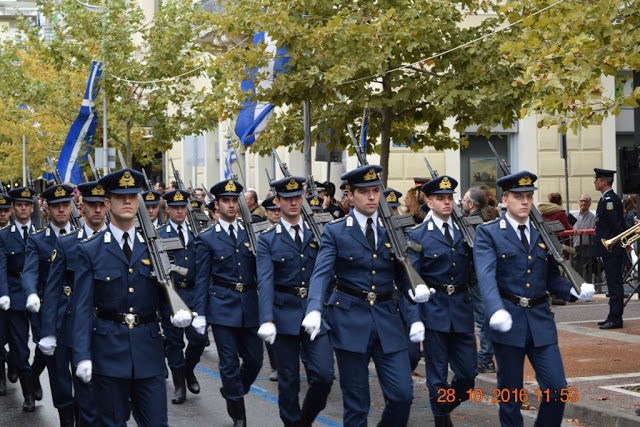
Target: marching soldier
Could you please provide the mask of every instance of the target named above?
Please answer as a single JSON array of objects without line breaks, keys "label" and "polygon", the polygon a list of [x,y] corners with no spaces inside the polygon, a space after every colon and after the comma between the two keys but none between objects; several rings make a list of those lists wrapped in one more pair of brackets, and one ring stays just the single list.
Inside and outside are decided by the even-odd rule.
[{"label": "marching soldier", "polygon": [[[3,396],[7,394],[6,378],[5,363],[7,362],[7,351],[5,347],[8,341],[8,327],[6,310],[10,307],[10,299],[8,293],[8,289],[2,290],[2,285],[0,285],[0,396]],[[11,216],[11,197],[6,194],[0,194],[0,229],[6,228],[9,224]]]},{"label": "marching soldier", "polygon": [[275,225],[280,220],[281,214],[280,209],[275,200],[277,196],[273,195],[263,200],[261,204],[264,209],[267,219],[271,225]]},{"label": "marching soldier", "polygon": [[160,220],[160,211],[161,193],[151,190],[142,193],[145,205],[150,218],[154,226],[157,227],[163,223]]},{"label": "marching soldier", "polygon": [[11,207],[12,198],[7,194],[0,194],[0,229],[6,228],[9,224],[11,219],[11,215],[12,211]]},{"label": "marching soldier", "polygon": [[[76,375],[87,384],[92,378],[97,407],[97,425],[125,425],[132,408],[139,425],[167,426],[167,401],[162,337],[157,312],[167,303],[166,296],[152,274],[148,249],[142,235],[135,230],[135,219],[139,206],[138,194],[143,184],[143,174],[129,169],[123,169],[104,176],[98,182],[107,192],[106,206],[111,210],[111,222],[104,231],[95,234],[78,245],[77,264],[74,287],[73,359],[77,366]],[[191,315],[185,311],[178,311],[171,319],[173,326],[184,327],[191,323]]]},{"label": "marching soldier", "polygon": [[246,425],[246,416],[244,398],[261,369],[263,356],[262,342],[258,334],[258,309],[255,259],[251,254],[246,230],[236,218],[239,211],[238,197],[242,197],[242,187],[237,181],[229,180],[217,183],[209,190],[215,197],[217,210],[221,216],[215,225],[199,235],[196,243],[197,259],[196,288],[208,290],[206,311],[207,323],[212,325],[212,329],[219,356],[219,366],[222,383],[221,393],[226,400],[228,413],[234,422],[234,427],[242,427]]},{"label": "marching soldier", "polygon": [[313,214],[316,215],[320,214],[324,212],[323,204],[325,199],[323,197],[316,195],[311,195],[306,197],[307,202],[308,202]]},{"label": "marching soldier", "polygon": [[[259,235],[257,253],[257,271],[258,275],[260,324],[258,335],[273,347],[278,368],[278,402],[281,418],[286,426],[310,427],[318,414],[324,409],[333,381],[333,363],[332,348],[325,330],[312,341],[301,327],[302,320],[306,312],[309,281],[318,251],[318,244],[313,241],[313,235],[301,216],[304,177],[290,177],[270,183],[275,189],[281,214],[280,222]],[[299,402],[300,380],[300,355],[301,351],[305,357],[309,387],[301,410]],[[316,194],[307,198],[320,199]],[[322,203],[318,201],[317,206],[322,210]]]},{"label": "marching soldier", "polygon": [[[453,195],[458,184],[456,180],[446,175],[442,175],[422,185],[421,191],[426,195],[426,202],[432,213],[431,217],[409,231],[409,238],[422,246],[423,251],[411,254],[414,267],[430,288],[435,290],[429,301],[419,305],[420,316],[426,328],[424,341],[425,357],[425,365],[430,403],[436,426],[446,427],[451,425],[450,413],[468,396],[467,392],[474,387],[474,380],[477,374],[476,363],[476,344],[474,332],[473,309],[469,288],[471,253],[464,241],[461,233],[454,225],[451,215],[454,204]],[[449,365],[455,374],[450,384],[447,380]],[[443,389],[447,394],[448,399],[441,399]]]},{"label": "marching soldier", "polygon": [[[183,277],[174,276],[174,282],[177,292],[193,312],[202,313],[193,320],[191,327],[183,328],[174,327],[166,314],[162,316],[162,326],[165,336],[165,353],[172,375],[174,386],[173,404],[182,404],[186,399],[185,381],[187,389],[195,394],[200,393],[200,386],[194,374],[194,368],[198,363],[207,343],[205,309],[205,298],[196,299],[198,294],[206,295],[207,287],[202,292],[198,292],[195,287],[196,265],[196,257],[195,238],[186,220],[189,192],[181,190],[174,190],[161,196],[167,202],[168,221],[157,230],[161,238],[179,237],[185,249],[172,252],[177,265],[188,268],[188,275]],[[189,344],[183,354],[185,334]]]},{"label": "marching soldier", "polygon": [[344,408],[343,423],[349,426],[366,426],[370,405],[368,362],[373,359],[387,403],[382,415],[380,426],[407,426],[412,400],[412,378],[404,328],[395,297],[395,285],[404,296],[408,292],[414,301],[421,302],[428,300],[429,290],[423,285],[417,286],[415,297],[411,292],[407,281],[399,266],[393,259],[387,232],[378,221],[378,206],[381,195],[379,173],[383,169],[377,165],[367,165],[344,174],[340,178],[348,181],[354,204],[354,211],[345,217],[326,225],[310,284],[310,294],[307,312],[302,324],[312,341],[319,333],[327,330],[321,319],[327,287],[337,282],[336,289],[329,297],[325,316],[339,369]]},{"label": "marching soldier", "polygon": [[[557,330],[547,297],[547,290],[568,301],[587,300],[594,294],[594,285],[583,283],[579,296],[567,280],[561,276],[556,262],[551,258],[538,230],[531,226],[529,215],[533,202],[534,183],[538,177],[527,170],[498,179],[497,183],[503,190],[502,204],[506,206],[506,213],[494,221],[477,227],[474,248],[474,257],[476,272],[485,305],[488,338],[493,342],[497,366],[497,389],[516,393],[523,388],[524,357],[528,357],[536,373],[536,377],[545,397],[541,403],[536,426],[560,426],[565,405],[560,396],[567,391],[567,384],[557,340]],[[522,426],[521,401],[515,398],[500,400],[499,415],[502,426]]]},{"label": "marching soldier", "polygon": [[389,206],[392,210],[395,215],[399,215],[399,207],[401,206],[400,199],[402,197],[403,193],[393,189],[385,189],[383,194]]},{"label": "marching soldier", "polygon": [[77,268],[77,251],[79,242],[106,228],[105,219],[107,210],[105,204],[106,190],[95,181],[81,184],[77,187],[83,198],[84,226],[62,236],[57,241],[51,259],[51,264],[44,294],[44,299],[41,310],[42,316],[42,333],[43,337],[38,346],[45,355],[54,355],[54,364],[49,366],[49,373],[59,378],[58,382],[66,397],[71,395],[73,388],[74,405],[64,407],[60,411],[65,413],[65,419],[69,426],[73,426],[74,415],[78,426],[93,426],[96,422],[96,404],[91,383],[84,383],[71,372],[73,343],[72,338],[73,316],[72,302],[75,272]]}]

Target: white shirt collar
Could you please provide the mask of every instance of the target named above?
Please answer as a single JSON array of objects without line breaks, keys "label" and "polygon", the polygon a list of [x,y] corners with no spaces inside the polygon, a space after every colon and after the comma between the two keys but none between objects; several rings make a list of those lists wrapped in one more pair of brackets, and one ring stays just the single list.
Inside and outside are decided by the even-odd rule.
[{"label": "white shirt collar", "polygon": [[32,229],[32,222],[30,219],[26,224],[22,224],[16,221],[15,224],[16,228],[21,232],[22,232],[22,227],[26,226],[28,231],[30,232]]},{"label": "white shirt collar", "polygon": [[[431,215],[433,216],[431,217],[435,224],[440,230],[444,235],[444,229],[443,227],[444,221],[439,218],[435,215]],[[449,229],[452,236],[453,236],[453,231],[454,227],[453,226],[453,222],[451,217],[448,218],[447,224],[449,225]]]},{"label": "white shirt collar", "polygon": [[506,213],[505,216],[509,223],[512,227],[518,236],[519,238],[520,236],[519,225],[526,225],[525,234],[529,235],[530,231],[530,220],[528,217],[525,224],[521,224],[512,218],[510,217],[508,213]]},{"label": "white shirt collar", "polygon": [[123,236],[125,231],[128,233],[129,239],[129,245],[133,251],[133,248],[136,234],[135,229],[135,224],[131,229],[127,230],[122,230],[115,226],[111,224],[110,229],[112,234],[114,238],[122,249],[124,243]]},{"label": "white shirt collar", "polygon": [[[356,210],[354,208],[353,212],[356,219],[362,230],[365,230],[367,223],[367,219],[370,218],[360,213]],[[377,225],[378,211],[376,211],[371,217],[373,221],[373,228],[375,232]]]},{"label": "white shirt collar", "polygon": [[221,217],[218,222],[222,227],[227,234],[229,234],[229,225],[233,224],[235,234],[238,235],[239,225],[239,224],[236,218],[233,222],[233,223],[229,223],[224,220]]},{"label": "white shirt collar", "polygon": [[[84,238],[88,238],[92,236],[95,232],[89,227],[88,227],[85,222],[84,227],[83,225],[85,235]],[[107,227],[106,223],[103,223],[102,227],[97,231],[102,231],[106,229]]]},{"label": "white shirt collar", "polygon": [[[61,228],[59,228],[52,223],[49,224],[57,237],[59,237]],[[71,226],[69,222],[68,222],[64,228],[65,230],[65,234],[71,231]]]}]

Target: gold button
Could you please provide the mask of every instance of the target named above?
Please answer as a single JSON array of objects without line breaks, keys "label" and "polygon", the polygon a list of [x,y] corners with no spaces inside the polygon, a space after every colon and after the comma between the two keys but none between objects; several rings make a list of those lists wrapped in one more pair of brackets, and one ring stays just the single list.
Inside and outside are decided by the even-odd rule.
[{"label": "gold button", "polygon": [[236,253],[239,253],[240,252],[239,249],[236,249]]},{"label": "gold button", "polygon": [[132,324],[130,324],[128,325],[129,329],[133,329],[134,327],[134,325]]},{"label": "gold button", "polygon": [[224,259],[224,256],[221,256],[220,259]]},{"label": "gold button", "polygon": [[239,276],[239,280],[242,280],[242,276]]},{"label": "gold button", "polygon": [[129,290],[130,293],[133,293],[134,292],[134,288],[132,287],[130,287]]},{"label": "gold button", "polygon": [[134,312],[134,308],[132,307],[130,307],[129,310],[130,313],[133,313]]},{"label": "gold button", "polygon": [[110,281],[110,277],[108,275],[106,278],[107,281]]},{"label": "gold button", "polygon": [[376,259],[377,258],[377,254],[373,254],[373,258]]},{"label": "gold button", "polygon": [[303,267],[302,268],[301,270],[303,271],[303,272],[307,270]]},{"label": "gold button", "polygon": [[352,261],[353,259],[353,257],[350,257],[349,260]]},{"label": "gold button", "polygon": [[188,260],[188,257],[185,257],[185,260]]},{"label": "gold button", "polygon": [[371,301],[369,302],[372,307],[374,305],[374,301]]},{"label": "gold button", "polygon": [[300,258],[304,258],[304,254],[299,255],[302,257]]},{"label": "gold button", "polygon": [[434,257],[438,257],[438,255],[436,254],[434,254]]},{"label": "gold button", "polygon": [[531,270],[527,270],[527,274],[530,274],[531,272]]},{"label": "gold button", "polygon": [[337,303],[336,301],[336,305],[339,305],[340,304],[339,300]]},{"label": "gold button", "polygon": [[455,252],[455,248],[452,248],[452,251]]},{"label": "gold button", "polygon": [[306,284],[303,280],[301,283],[301,285],[305,285]]},{"label": "gold button", "polygon": [[530,288],[531,285],[528,283],[526,285],[527,288]]},{"label": "gold button", "polygon": [[188,246],[185,246],[184,249],[187,250],[188,250]]},{"label": "gold button", "polygon": [[284,262],[285,260],[285,258],[283,258],[282,257],[281,262]]},{"label": "gold button", "polygon": [[376,273],[376,272],[374,269],[372,272],[372,275],[375,275]]},{"label": "gold button", "polygon": [[529,254],[528,259],[531,260],[532,258],[531,254],[530,256]]},{"label": "gold button", "polygon": [[450,280],[453,281],[454,279],[453,275],[452,277],[451,275]]},{"label": "gold button", "polygon": [[455,262],[451,265],[454,267],[456,267],[456,263]]},{"label": "gold button", "polygon": [[133,271],[133,268],[129,268],[128,272],[131,273],[133,273],[134,269]]},{"label": "gold button", "polygon": [[506,256],[504,253],[502,256],[503,259],[507,257]]},{"label": "gold button", "polygon": [[239,266],[243,265],[239,262],[236,264]]},{"label": "gold button", "polygon": [[374,290],[376,289],[375,285],[372,285],[371,289]]}]

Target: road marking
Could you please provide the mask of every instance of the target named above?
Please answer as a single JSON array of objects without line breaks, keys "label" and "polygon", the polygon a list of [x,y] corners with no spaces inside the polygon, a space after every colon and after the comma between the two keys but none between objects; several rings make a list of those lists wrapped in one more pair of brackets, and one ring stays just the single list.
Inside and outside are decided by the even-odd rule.
[{"label": "road marking", "polygon": [[628,390],[623,389],[622,387],[637,386],[639,386],[640,384],[627,384],[625,385],[621,385],[601,386],[600,388],[625,394],[630,395],[636,397],[636,398],[640,396],[640,393],[634,391]]},{"label": "road marking", "polygon": [[619,378],[640,377],[640,372],[635,373],[628,373],[614,374],[594,376],[587,377],[583,377],[567,378],[567,382],[595,381],[608,380]]},{"label": "road marking", "polygon": [[615,332],[608,330],[602,330],[578,326],[566,323],[557,323],[557,329],[565,332],[569,332],[596,337],[609,339],[637,344],[640,344],[640,335],[632,335],[619,332]]}]

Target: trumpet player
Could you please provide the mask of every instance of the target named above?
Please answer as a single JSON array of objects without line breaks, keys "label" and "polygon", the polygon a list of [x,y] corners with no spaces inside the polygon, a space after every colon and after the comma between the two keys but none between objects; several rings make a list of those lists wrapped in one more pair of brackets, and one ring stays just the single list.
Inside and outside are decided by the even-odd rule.
[{"label": "trumpet player", "polygon": [[[610,170],[594,168],[595,174],[594,187],[603,194],[597,204],[594,246],[594,256],[602,258],[606,278],[609,297],[609,313],[606,319],[598,322],[601,330],[618,329],[623,327],[623,306],[624,295],[622,279],[622,266],[625,250],[621,245],[616,243],[606,248],[602,241],[619,235],[625,231],[622,202],[618,195],[612,189],[615,170]],[[630,251],[632,247],[628,246],[626,250]]]}]

